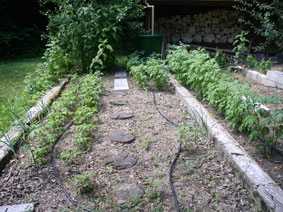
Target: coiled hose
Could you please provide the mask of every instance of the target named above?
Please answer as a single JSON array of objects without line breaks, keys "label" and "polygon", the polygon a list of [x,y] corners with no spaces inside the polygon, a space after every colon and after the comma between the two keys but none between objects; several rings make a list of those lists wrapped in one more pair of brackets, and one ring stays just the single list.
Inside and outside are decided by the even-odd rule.
[{"label": "coiled hose", "polygon": [[[172,193],[174,200],[175,205],[177,212],[180,212],[179,205],[179,204],[175,190],[172,177],[174,169],[176,165],[178,159],[182,150],[182,140],[179,140],[179,144],[178,151],[175,158],[174,159],[170,167],[169,177],[169,181]],[[152,91],[154,103],[154,105],[159,114],[167,121],[171,124],[176,127],[180,126],[178,125],[174,122],[168,118],[161,112],[157,106],[156,99],[154,91]]]}]

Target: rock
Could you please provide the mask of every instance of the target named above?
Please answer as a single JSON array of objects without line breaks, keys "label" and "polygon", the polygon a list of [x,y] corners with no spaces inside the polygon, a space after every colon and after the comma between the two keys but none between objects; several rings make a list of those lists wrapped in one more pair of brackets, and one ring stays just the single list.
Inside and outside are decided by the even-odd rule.
[{"label": "rock", "polygon": [[135,137],[129,132],[120,130],[116,130],[111,133],[111,140],[115,142],[124,143],[128,143],[134,141]]},{"label": "rock", "polygon": [[188,32],[191,36],[192,35],[196,33],[196,31],[195,27],[192,26],[188,28]]},{"label": "rock", "polygon": [[2,206],[0,208],[0,212],[23,212],[30,211],[30,212],[34,211],[34,205],[33,203],[30,203],[26,204],[20,204],[16,205]]},{"label": "rock", "polygon": [[127,95],[127,92],[125,91],[114,91],[113,94],[114,97],[125,96]]},{"label": "rock", "polygon": [[126,105],[128,102],[125,100],[113,100],[109,102],[111,103],[110,104],[117,106]]},{"label": "rock", "polygon": [[182,41],[185,43],[191,43],[193,40],[193,38],[191,34],[187,33],[182,33],[181,36]]},{"label": "rock", "polygon": [[144,194],[144,192],[138,185],[134,184],[130,184],[122,183],[117,189],[116,193],[117,203],[119,204],[123,204],[129,202],[130,199],[136,197],[141,198]]},{"label": "rock", "polygon": [[223,30],[224,34],[228,35],[230,33],[230,29],[228,28],[224,28]]},{"label": "rock", "polygon": [[234,39],[230,37],[229,39],[228,37],[228,43],[232,44],[234,41]]},{"label": "rock", "polygon": [[204,29],[204,32],[207,34],[211,33],[211,28],[207,27]]},{"label": "rock", "polygon": [[128,90],[129,88],[128,81],[125,77],[125,79],[114,79],[114,90]]},{"label": "rock", "polygon": [[226,43],[227,41],[227,36],[224,36],[219,39],[219,43]]},{"label": "rock", "polygon": [[172,39],[173,43],[178,43],[180,40],[180,33],[176,33],[172,35]]},{"label": "rock", "polygon": [[193,36],[194,42],[198,43],[202,42],[202,36],[200,35],[196,35],[194,37]]},{"label": "rock", "polygon": [[125,78],[127,77],[127,74],[125,70],[120,71],[116,72],[114,77],[116,78],[114,79]]},{"label": "rock", "polygon": [[112,113],[111,115],[111,119],[128,119],[133,117],[134,115],[132,111],[126,111],[124,112],[116,113]]},{"label": "rock", "polygon": [[213,34],[208,34],[204,36],[203,41],[208,43],[212,43],[214,41],[215,37],[215,35]]},{"label": "rock", "polygon": [[136,164],[137,160],[131,156],[123,155],[121,156],[111,156],[107,157],[105,161],[107,166],[107,164],[109,164],[113,165],[114,168],[119,169],[123,169],[132,167]]}]

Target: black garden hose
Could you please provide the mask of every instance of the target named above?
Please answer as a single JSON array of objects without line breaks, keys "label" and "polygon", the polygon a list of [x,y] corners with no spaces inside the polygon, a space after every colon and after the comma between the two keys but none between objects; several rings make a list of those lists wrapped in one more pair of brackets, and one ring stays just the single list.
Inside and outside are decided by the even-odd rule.
[{"label": "black garden hose", "polygon": [[[179,205],[179,204],[175,190],[172,177],[174,169],[176,165],[178,159],[182,150],[182,141],[180,138],[179,142],[179,146],[178,151],[175,158],[174,159],[170,167],[169,177],[169,181],[172,193],[174,200],[175,205],[177,212],[180,212]],[[154,91],[152,91],[154,103],[154,105],[159,114],[167,121],[171,124],[175,126],[176,127],[178,127],[178,125],[174,122],[168,118],[161,112],[157,106],[155,95]]]},{"label": "black garden hose", "polygon": [[[59,140],[68,129],[73,125],[73,120],[72,122],[68,124],[64,130],[56,139],[52,147],[50,155],[50,159],[53,165],[54,170],[59,182],[61,189],[64,193],[68,200],[77,207],[79,207],[88,212],[93,212],[91,209],[85,208],[80,205],[70,197],[69,193],[65,190],[62,179],[57,168],[56,163],[53,158],[53,151],[55,146]],[[179,205],[173,182],[173,173],[178,159],[182,150],[182,140],[179,141],[179,146],[178,151],[170,167],[169,176],[169,180],[170,186],[174,200],[175,205],[177,212],[180,212]],[[169,119],[161,112],[157,106],[155,95],[155,94],[152,90],[153,95],[154,105],[159,114],[168,122],[176,127],[178,127],[178,125]]]},{"label": "black garden hose", "polygon": [[65,195],[71,203],[77,207],[81,208],[85,211],[90,212],[94,212],[91,209],[85,208],[80,205],[70,197],[69,193],[65,190],[62,179],[57,168],[56,163],[53,158],[53,151],[56,144],[66,131],[73,125],[73,121],[67,125],[63,132],[59,135],[58,136],[52,146],[51,152],[50,155],[50,159],[53,165],[54,170],[59,182],[61,189],[64,193]]}]

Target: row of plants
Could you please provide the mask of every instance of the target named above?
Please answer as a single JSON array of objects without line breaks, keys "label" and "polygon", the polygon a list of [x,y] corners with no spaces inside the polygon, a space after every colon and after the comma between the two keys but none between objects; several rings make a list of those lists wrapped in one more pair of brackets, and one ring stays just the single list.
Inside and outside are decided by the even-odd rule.
[{"label": "row of plants", "polygon": [[[68,74],[83,73],[92,73],[103,70],[109,70],[109,67],[113,66],[118,54],[124,53],[133,49],[134,43],[134,37],[139,33],[143,31],[140,19],[144,14],[143,5],[139,1],[123,0],[118,2],[112,0],[100,1],[77,0],[73,1],[45,0],[47,1],[39,1],[45,11],[41,11],[49,18],[49,23],[47,27],[47,33],[43,36],[47,41],[47,48],[43,56],[44,62],[37,69],[34,73],[28,74],[25,80],[25,86],[23,95],[25,104],[25,109],[31,107],[46,91],[60,81],[58,80]],[[1,138],[10,126],[10,122],[6,120],[11,118],[5,116],[5,120],[0,122],[0,136]],[[19,110],[14,109],[13,102],[6,104],[2,109],[4,114],[8,114],[10,108],[14,113]],[[16,114],[18,117],[13,117],[13,121],[17,119],[23,114]],[[48,9],[50,4],[55,8],[52,11]]]},{"label": "row of plants", "polygon": [[[88,74],[79,79],[76,75],[72,77],[68,90],[63,93],[59,100],[53,103],[45,119],[32,124],[30,132],[28,136],[28,143],[33,143],[30,147],[31,153],[35,164],[42,165],[47,162],[47,157],[52,150],[52,147],[56,139],[56,136],[64,130],[66,124],[72,120],[74,121],[76,134],[74,141],[74,146],[85,150],[91,148],[91,133],[95,128],[93,117],[98,114],[98,101],[100,97],[102,88],[100,75],[98,72],[95,74]],[[74,150],[67,150],[66,152],[61,154],[61,156],[67,163],[72,161],[78,153]],[[69,158],[65,155],[71,156]]]},{"label": "row of plants", "polygon": [[[283,137],[283,110],[276,109],[273,113],[269,113],[260,107],[260,103],[274,103],[283,101],[280,98],[273,96],[269,98],[265,98],[252,92],[248,86],[243,84],[231,77],[230,73],[225,73],[220,67],[215,59],[210,57],[204,50],[196,50],[188,52],[187,47],[182,45],[180,46],[172,46],[167,56],[166,60],[170,69],[175,76],[183,85],[187,86],[196,91],[197,95],[202,97],[204,101],[208,101],[209,104],[216,107],[218,112],[225,114],[225,118],[230,121],[232,127],[237,127],[241,132],[245,131],[249,133],[249,140],[255,140],[260,138],[262,142],[258,145],[264,147],[266,151],[268,146],[276,146],[279,139]],[[246,96],[246,100],[242,99]]]},{"label": "row of plants", "polygon": [[153,53],[153,54],[146,57],[143,54],[143,52],[136,52],[131,55],[130,54],[130,59],[128,60],[127,67],[130,71],[130,73],[133,77],[134,81],[141,87],[146,90],[148,89],[149,85],[149,83],[153,84],[156,88],[160,90],[163,89],[167,86],[167,82],[169,81],[169,75],[168,71],[165,70],[165,61],[160,59],[160,54]]},{"label": "row of plants", "polygon": [[[66,149],[59,154],[59,157],[63,160],[65,165],[70,165],[73,163],[78,163],[82,160],[83,151],[87,151],[91,149],[94,138],[93,132],[97,129],[94,123],[94,117],[98,115],[99,100],[101,96],[102,88],[101,77],[99,71],[94,74],[90,74],[80,77],[76,75],[73,76],[67,91],[62,94],[59,100],[53,103],[45,119],[33,123],[28,134],[26,147],[30,149],[30,154],[35,165],[42,165],[46,163],[53,149],[52,149],[56,141],[57,136],[65,130],[67,123],[73,121],[75,126],[74,129],[75,134],[72,141],[72,148]],[[73,177],[73,183],[76,185],[78,193],[84,193],[92,190],[92,176],[96,174],[93,172],[82,174],[78,174]]]}]

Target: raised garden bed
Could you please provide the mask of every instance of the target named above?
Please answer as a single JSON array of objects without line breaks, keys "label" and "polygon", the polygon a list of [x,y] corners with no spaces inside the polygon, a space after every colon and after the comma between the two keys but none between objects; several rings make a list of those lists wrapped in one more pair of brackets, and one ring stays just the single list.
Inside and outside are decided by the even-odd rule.
[{"label": "raised garden bed", "polygon": [[[91,122],[96,124],[97,130],[92,131],[92,138],[89,144],[91,148],[85,150],[74,160],[64,162],[61,158],[53,157],[56,163],[63,180],[63,184],[73,199],[92,210],[111,211],[174,211],[174,205],[168,181],[169,167],[178,148],[178,140],[180,136],[170,124],[157,113],[153,104],[152,94],[139,89],[130,79],[130,90],[125,93],[121,92],[113,92],[113,77],[109,76],[103,79],[105,90],[100,102],[98,117],[93,116]],[[173,180],[182,210],[197,211],[201,210],[216,211],[257,211],[249,195],[242,185],[241,181],[236,177],[233,169],[224,163],[223,158],[211,140],[199,130],[194,121],[190,118],[180,100],[172,89],[161,92],[156,92],[157,105],[170,119],[179,124],[187,126],[187,138],[175,171]],[[36,168],[28,153],[27,155],[22,147],[19,153],[7,166],[1,174],[1,192],[0,205],[34,202],[36,211],[72,211],[74,207],[65,197],[59,186],[51,163],[47,160],[46,164]],[[54,152],[57,156],[65,150],[75,148],[73,144],[77,133],[76,128],[81,124],[76,124],[69,129],[58,142]],[[73,178],[79,174],[85,174],[95,172],[90,181],[94,189],[89,193],[78,193],[78,186],[74,185]],[[123,201],[116,192],[126,184],[138,186],[143,194],[143,198],[133,198],[128,202]],[[134,166],[123,169],[116,169],[115,164],[109,165],[109,157],[118,155],[126,155],[131,156],[137,160]],[[115,130],[127,130],[136,138],[132,143],[122,144],[111,141],[111,133]],[[113,119],[113,114],[124,110],[133,112],[134,117],[125,120]],[[111,100],[126,100],[126,105],[118,106],[110,104]],[[32,142],[37,142],[36,138]]]}]

